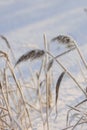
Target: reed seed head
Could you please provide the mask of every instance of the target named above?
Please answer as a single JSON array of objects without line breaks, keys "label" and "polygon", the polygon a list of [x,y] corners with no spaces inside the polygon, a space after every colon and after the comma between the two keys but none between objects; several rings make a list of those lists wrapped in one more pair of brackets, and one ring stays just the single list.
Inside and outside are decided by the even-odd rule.
[{"label": "reed seed head", "polygon": [[69,47],[74,46],[75,41],[69,36],[64,35],[60,35],[58,36],[53,38],[52,41],[56,41],[56,39],[59,43],[66,44],[68,48]]},{"label": "reed seed head", "polygon": [[44,50],[36,49],[37,50],[32,50],[22,55],[17,61],[15,65],[15,66],[21,62],[28,60],[28,59],[33,60],[39,58],[40,58],[45,54]]}]

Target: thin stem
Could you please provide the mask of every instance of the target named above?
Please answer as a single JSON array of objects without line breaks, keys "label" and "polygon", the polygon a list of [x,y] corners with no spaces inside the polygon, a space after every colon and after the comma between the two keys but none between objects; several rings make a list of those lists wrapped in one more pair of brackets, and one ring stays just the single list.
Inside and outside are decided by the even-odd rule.
[{"label": "thin stem", "polygon": [[44,120],[42,108],[42,107],[41,94],[40,88],[40,84],[39,77],[37,75],[37,80],[38,92],[38,97],[40,105],[41,118],[42,118],[43,123],[43,127],[45,130],[44,124]]},{"label": "thin stem", "polygon": [[[87,99],[82,100],[81,102],[74,106],[74,108],[78,107],[79,106],[85,102],[87,101]],[[74,110],[73,109],[72,107],[69,111],[68,109],[67,116],[67,122],[66,126],[68,126],[69,115],[70,111]]]},{"label": "thin stem", "polygon": [[58,58],[72,51],[76,49],[76,47],[72,47],[74,48],[69,49],[66,51],[56,56],[55,58]]},{"label": "thin stem", "polygon": [[76,47],[76,48],[81,59],[86,69],[87,69],[87,63],[80,50],[76,42],[74,43]]},{"label": "thin stem", "polygon": [[74,130],[74,128],[78,125],[81,120],[82,120],[83,116],[82,116],[73,127],[72,130]]},{"label": "thin stem", "polygon": [[47,52],[49,56],[50,55],[53,59],[55,59],[56,62],[61,66],[64,71],[66,71],[66,72],[77,85],[80,89],[85,95],[87,98],[87,94],[82,88],[82,87],[75,78],[64,66],[59,60],[54,57],[51,53],[47,51],[46,54]]},{"label": "thin stem", "polygon": [[7,108],[10,120],[12,121],[12,117],[11,114],[12,116],[10,109],[10,107],[9,106],[6,98],[3,91],[3,86],[1,82],[2,89],[1,89],[4,100]]},{"label": "thin stem", "polygon": [[[48,74],[45,68],[45,72],[46,82],[46,114],[47,126],[47,130],[49,130],[49,120],[48,119],[49,113],[48,108],[49,110],[49,102],[48,98],[49,100],[49,95],[47,94],[49,94],[48,90],[49,92],[48,83]],[[46,52],[48,48],[47,45],[47,41],[45,33],[44,35],[44,42],[45,50]],[[46,68],[47,67],[47,65],[48,57],[46,53],[45,58],[45,66]]]},{"label": "thin stem", "polygon": [[[60,130],[67,130],[75,126],[72,126],[74,125],[67,127],[63,129]],[[84,123],[86,123],[87,125],[87,121],[83,121],[85,122],[81,122],[77,124],[80,125]]]},{"label": "thin stem", "polygon": [[28,116],[31,128],[32,128],[32,122],[31,124],[30,114],[28,110],[26,105],[24,96],[21,89],[19,82],[18,82],[16,77],[13,71],[12,67],[8,61],[8,66],[14,79],[17,86],[21,95],[25,108],[26,112]]}]

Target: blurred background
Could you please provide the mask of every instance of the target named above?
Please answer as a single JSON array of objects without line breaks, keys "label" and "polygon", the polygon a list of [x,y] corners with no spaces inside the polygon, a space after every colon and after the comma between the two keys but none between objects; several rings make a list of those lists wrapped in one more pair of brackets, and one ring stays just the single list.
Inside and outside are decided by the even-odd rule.
[{"label": "blurred background", "polygon": [[85,44],[87,41],[87,35],[86,37],[87,31],[86,27],[87,21],[87,13],[86,15],[87,0],[65,0],[36,0],[32,1],[28,0],[0,0],[0,34],[1,34],[7,37],[13,46],[21,44],[27,45],[30,43],[34,44],[38,44],[40,46],[42,45],[43,39],[43,33],[46,33],[48,40],[49,40],[55,36],[59,35],[60,34],[71,35],[81,46],[81,44]]}]

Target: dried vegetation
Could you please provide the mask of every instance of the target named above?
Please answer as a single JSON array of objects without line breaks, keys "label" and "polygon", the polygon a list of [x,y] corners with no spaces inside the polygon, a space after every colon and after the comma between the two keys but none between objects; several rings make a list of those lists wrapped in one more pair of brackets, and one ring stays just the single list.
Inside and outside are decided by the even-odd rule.
[{"label": "dried vegetation", "polygon": [[[85,85],[85,90],[82,86],[76,79],[72,74],[64,65],[59,59],[59,57],[62,57],[69,54],[72,51],[76,50],[85,68],[87,69],[87,64],[77,44],[72,38],[68,36],[60,35],[52,39],[51,41],[55,45],[54,41],[56,41],[61,45],[62,44],[67,47],[67,50],[66,50],[60,54],[54,56],[49,49],[50,44],[48,44],[47,39],[45,34],[44,37],[44,48],[43,50],[39,49],[29,50],[31,51],[27,52],[21,56],[20,56],[18,60],[15,60],[16,59],[13,52],[11,47],[8,41],[5,37],[1,35],[0,38],[5,41],[6,45],[13,57],[11,59],[9,53],[7,53],[2,50],[0,50],[0,57],[1,63],[0,61],[1,66],[0,71],[0,129],[3,130],[33,130],[36,125],[37,128],[37,123],[35,123],[35,119],[34,118],[35,116],[39,116],[38,118],[40,119],[40,123],[42,123],[43,128],[41,129],[46,130],[44,129],[50,130],[49,119],[52,111],[55,107],[55,112],[56,118],[58,115],[58,98],[59,94],[61,94],[59,90],[61,89],[61,83],[64,77],[66,77],[71,78],[78,88],[82,92],[85,99],[81,101],[74,106],[68,106],[69,110],[67,114],[66,127],[66,128],[60,130],[66,130],[70,129],[73,130],[79,126],[81,126],[85,124],[87,124],[87,111],[82,110],[82,106],[84,106],[87,101],[87,94],[86,87]],[[30,65],[30,62],[32,62],[35,60],[39,60],[41,61],[41,65],[37,71],[35,74],[33,71],[30,79],[27,84],[26,82],[21,75],[20,64],[24,64],[24,61]],[[57,79],[56,84],[53,88],[53,80],[52,75],[55,68],[54,69],[54,64],[56,64],[61,67],[62,71],[60,75]],[[55,102],[53,99],[53,89],[55,90]],[[17,73],[20,73],[20,78],[17,77]],[[15,65],[12,64],[13,59],[15,62]]]}]

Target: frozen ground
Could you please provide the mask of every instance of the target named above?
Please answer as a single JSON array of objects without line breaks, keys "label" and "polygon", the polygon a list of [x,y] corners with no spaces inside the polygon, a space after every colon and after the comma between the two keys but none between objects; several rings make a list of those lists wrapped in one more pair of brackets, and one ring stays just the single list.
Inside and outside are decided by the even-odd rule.
[{"label": "frozen ground", "polygon": [[[15,53],[16,57],[17,58],[27,50],[28,50],[30,45],[38,47],[43,48],[43,34],[44,32],[47,36],[48,41],[54,37],[60,34],[70,35],[76,40],[80,47],[86,59],[87,59],[87,27],[86,29],[87,23],[87,16],[86,11],[85,13],[83,9],[87,7],[87,0],[33,0],[4,0],[0,0],[0,34],[1,34],[7,37]],[[61,85],[59,100],[59,105],[58,110],[59,108],[59,115],[55,122],[54,120],[55,116],[55,113],[52,113],[50,121],[50,130],[60,130],[65,127],[66,113],[68,109],[67,104],[71,105],[77,103],[84,98],[82,94],[79,89],[76,89],[75,85],[72,80],[65,78]],[[80,58],[76,58],[76,54],[74,53],[73,52],[73,57],[71,52],[71,56],[62,58],[61,60],[65,65],[65,66],[69,68],[73,74],[82,85],[84,85],[84,80],[82,77],[79,65],[77,68],[78,59]],[[37,123],[41,121],[37,118],[36,122],[38,125],[36,125],[34,130],[41,130],[42,125],[41,127],[40,123]],[[57,79],[61,71],[60,67],[57,72],[54,72]],[[82,130],[86,130],[87,128],[87,127],[82,129]],[[55,47],[54,46],[53,51],[55,51]]]}]

